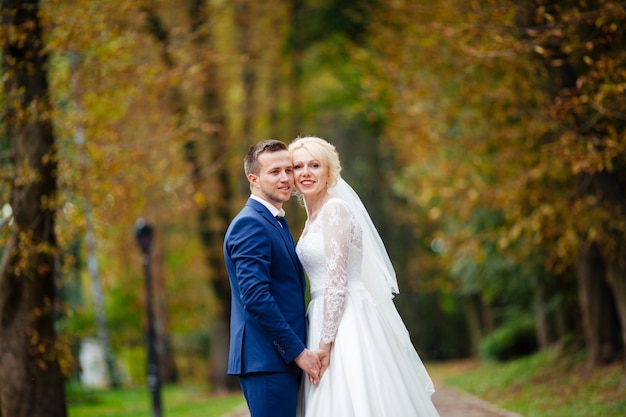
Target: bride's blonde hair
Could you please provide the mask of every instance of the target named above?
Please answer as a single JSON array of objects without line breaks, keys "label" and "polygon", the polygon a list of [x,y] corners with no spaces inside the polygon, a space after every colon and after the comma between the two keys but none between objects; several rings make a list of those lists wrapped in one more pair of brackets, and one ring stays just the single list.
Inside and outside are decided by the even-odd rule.
[{"label": "bride's blonde hair", "polygon": [[334,145],[319,137],[307,136],[296,138],[288,147],[288,149],[291,154],[297,149],[304,148],[318,161],[329,169],[329,177],[328,188],[334,187],[339,179],[342,169],[338,153]]}]

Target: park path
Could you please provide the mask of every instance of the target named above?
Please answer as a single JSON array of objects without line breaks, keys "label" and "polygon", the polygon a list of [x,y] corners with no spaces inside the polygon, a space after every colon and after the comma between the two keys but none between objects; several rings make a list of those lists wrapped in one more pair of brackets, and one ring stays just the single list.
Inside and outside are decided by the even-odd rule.
[{"label": "park path", "polygon": [[523,417],[521,415],[502,409],[479,398],[465,393],[453,388],[438,384],[437,392],[433,395],[433,401],[441,417]]},{"label": "park path", "polygon": [[[450,387],[444,385],[435,380],[437,391],[433,396],[433,401],[441,417],[524,417],[518,414],[503,410],[483,400]],[[245,406],[238,411],[223,417],[251,417],[246,407]]]}]

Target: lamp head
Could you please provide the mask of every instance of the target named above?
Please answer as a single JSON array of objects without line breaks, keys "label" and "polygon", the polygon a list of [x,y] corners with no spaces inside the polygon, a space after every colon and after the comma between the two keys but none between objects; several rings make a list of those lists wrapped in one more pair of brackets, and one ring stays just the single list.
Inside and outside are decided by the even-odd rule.
[{"label": "lamp head", "polygon": [[143,218],[139,218],[136,223],[135,228],[135,236],[138,244],[143,254],[149,254],[152,241],[153,233],[153,227],[146,222]]}]

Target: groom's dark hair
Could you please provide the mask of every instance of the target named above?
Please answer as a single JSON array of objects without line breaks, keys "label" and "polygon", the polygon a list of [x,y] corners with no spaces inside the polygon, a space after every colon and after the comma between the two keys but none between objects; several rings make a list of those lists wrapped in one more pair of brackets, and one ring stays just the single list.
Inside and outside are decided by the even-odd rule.
[{"label": "groom's dark hair", "polygon": [[265,140],[250,147],[244,158],[244,169],[246,177],[251,173],[258,174],[259,165],[258,160],[260,155],[266,152],[273,152],[287,150],[287,146],[284,142],[277,140]]}]

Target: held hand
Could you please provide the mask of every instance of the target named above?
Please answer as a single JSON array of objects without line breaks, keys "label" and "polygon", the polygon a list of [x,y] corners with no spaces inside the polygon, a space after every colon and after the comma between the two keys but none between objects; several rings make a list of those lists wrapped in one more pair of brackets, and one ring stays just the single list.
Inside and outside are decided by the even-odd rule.
[{"label": "held hand", "polygon": [[317,384],[321,376],[321,371],[322,365],[320,360],[317,354],[313,352],[306,348],[295,360],[296,364],[304,371],[306,372],[309,378],[312,383]]},{"label": "held hand", "polygon": [[321,364],[319,379],[321,379],[323,375],[329,366],[330,360],[330,351],[322,350],[321,350],[316,351],[316,352],[320,360]]},{"label": "held hand", "polygon": [[320,372],[319,379],[321,379],[324,373],[329,366],[330,362],[330,354],[332,346],[332,342],[330,343],[326,343],[320,342],[319,349],[315,352],[318,356],[320,360],[321,366]]}]

